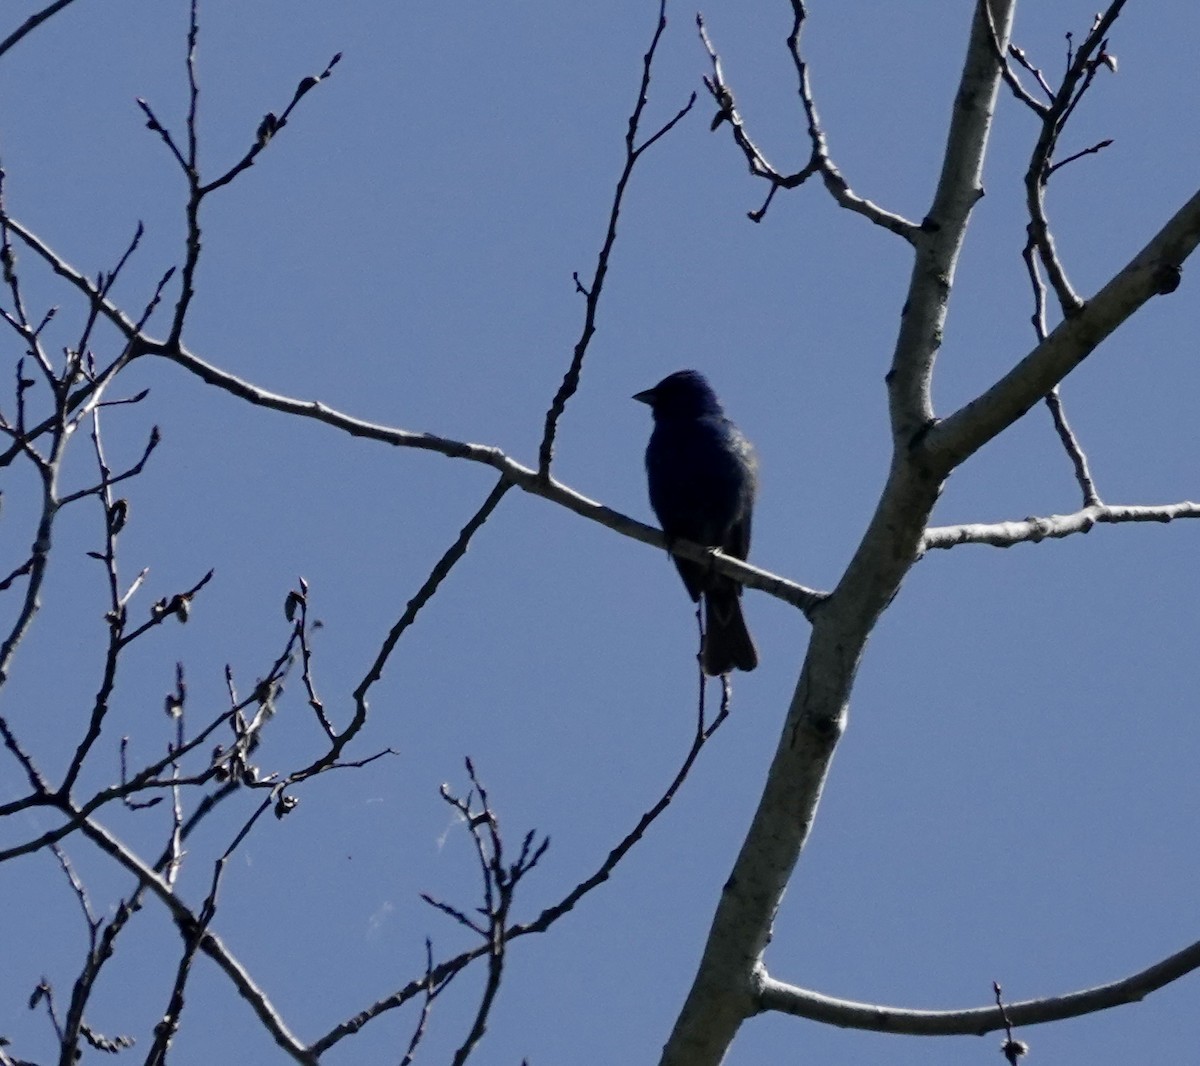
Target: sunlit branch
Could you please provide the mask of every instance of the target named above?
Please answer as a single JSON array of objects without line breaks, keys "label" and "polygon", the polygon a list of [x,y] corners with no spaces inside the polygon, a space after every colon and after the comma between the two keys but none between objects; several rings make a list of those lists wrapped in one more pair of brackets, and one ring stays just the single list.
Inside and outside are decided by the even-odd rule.
[{"label": "sunlit branch", "polygon": [[995,523],[980,523],[928,528],[923,539],[922,550],[945,549],[965,544],[978,544],[1005,548],[1024,543],[1035,543],[1048,539],[1060,539],[1076,534],[1088,532],[1097,525],[1153,522],[1165,523],[1180,519],[1200,518],[1200,503],[1184,502],[1161,506],[1101,505],[1089,506],[1071,514],[1027,518],[1023,520]]},{"label": "sunlit branch", "polygon": [[[944,1011],[915,1010],[832,998],[761,975],[757,996],[761,1009],[785,1013],[848,1028],[917,1036],[981,1035],[1004,1028],[1004,1020],[995,1005]],[[1058,996],[1004,1004],[1010,1024],[1027,1026],[1076,1017],[1143,1000],[1145,996],[1200,968],[1200,941],[1122,980]]]},{"label": "sunlit branch", "polygon": [[951,470],[1032,408],[1111,334],[1154,296],[1173,293],[1181,281],[1183,265],[1200,242],[1200,194],[1199,190],[1095,296],[1084,303],[1079,312],[1061,323],[1004,377],[950,416],[930,428],[920,446],[928,456]]}]

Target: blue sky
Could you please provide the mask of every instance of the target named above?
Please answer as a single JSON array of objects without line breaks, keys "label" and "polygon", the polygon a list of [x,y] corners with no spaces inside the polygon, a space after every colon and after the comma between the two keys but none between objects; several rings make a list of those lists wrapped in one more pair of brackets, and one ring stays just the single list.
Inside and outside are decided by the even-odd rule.
[{"label": "blue sky", "polygon": [[[345,55],[249,171],[207,205],[204,254],[186,340],[195,353],[259,385],[394,426],[496,445],[529,464],[583,318],[571,271],[591,272],[656,7],[652,3],[467,5],[252,1],[201,7],[201,164],[212,177],[244,153],[264,112],[282,110],[300,78]],[[915,567],[870,643],[814,833],[782,907],[767,961],[774,975],[837,996],[924,1008],[985,1004],[995,979],[1017,1000],[1117,979],[1195,940],[1197,785],[1195,526],[1097,528],[1063,542],[933,553]],[[312,1036],[421,973],[425,935],[446,955],[466,945],[459,929],[418,901],[422,890],[471,907],[478,885],[467,836],[436,793],[442,781],[465,790],[464,755],[473,757],[512,843],[534,826],[553,841],[517,910],[526,919],[589,873],[664,787],[689,742],[696,696],[693,616],[674,569],[660,553],[514,490],[388,663],[357,757],[391,746],[399,755],[313,782],[289,819],[260,825],[234,858],[215,925],[301,1036]],[[903,242],[836,208],[818,186],[778,195],[762,225],[745,219],[764,197],[704,98],[636,172],[582,384],[561,425],[555,475],[588,496],[649,522],[641,461],[650,419],[629,396],[683,365],[703,369],[758,450],[763,469],[752,562],[813,587],[834,586],[884,482],[890,445],[883,385],[911,261]],[[326,427],[254,409],[168,365],[142,360],[125,383],[150,399],[105,418],[111,455],[135,458],[152,423],[164,443],[131,489],[123,574],[150,567],[139,610],[216,569],[187,626],[163,627],[133,654],[88,781],[113,781],[120,735],[147,759],[167,743],[162,699],[184,661],[195,718],[222,708],[226,662],[247,692],[286,638],[282,601],[301,574],[311,586],[320,694],[337,720],[389,627],[494,482],[493,473],[463,462],[350,439]],[[809,633],[801,615],[755,592],[745,605],[763,665],[734,683],[734,710],[675,803],[611,881],[549,934],[518,943],[478,1062],[653,1062],[688,988],[715,903],[757,799]],[[184,2],[79,0],[0,61],[0,151],[10,211],[88,274],[110,267],[141,219],[148,234],[116,293],[137,308],[181,252],[183,178],[133,102],[141,96],[176,130],[185,109]],[[1193,192],[1199,159],[1193,58],[1200,11],[1177,4],[1132,5],[1112,36],[1120,73],[1102,76],[1067,135],[1067,152],[1111,136],[1113,147],[1064,169],[1050,187],[1050,217],[1076,288],[1094,293]],[[813,4],[805,44],[833,156],[857,192],[913,219],[928,208],[966,37],[968,4]],[[1066,381],[1062,394],[1107,502],[1155,504],[1198,497],[1194,280],[1187,269],[1178,293],[1151,303]],[[1034,121],[1004,93],[938,365],[934,400],[943,415],[993,381],[1032,347],[1020,188]],[[84,719],[104,643],[96,516],[82,509],[65,523],[38,623],[19,655],[3,711],[49,769]],[[66,994],[85,943],[76,903],[49,857],[8,864],[0,881],[0,1029],[28,1059],[45,1058],[47,1024],[23,1005],[43,973]],[[703,9],[752,134],[782,169],[808,158],[788,54],[789,5],[756,1]],[[938,524],[1074,511],[1079,490],[1040,408],[956,472],[936,509]],[[1193,976],[1133,1007],[1025,1032],[1035,1062],[1188,1061],[1199,1038]],[[932,1040],[859,1034],[771,1016],[745,1024],[729,1063],[995,1062],[997,1038]],[[123,942],[89,1018],[99,1031],[146,1033],[163,1011],[176,935],[152,905]],[[178,1042],[178,1062],[222,1053],[265,1062],[281,1058],[222,975],[200,964]],[[676,113],[708,68],[688,9],[672,6],[647,113],[651,126]],[[1095,8],[1060,1],[1019,9],[1015,40],[1050,72],[1062,69],[1065,30],[1085,34]],[[268,769],[310,758],[321,738],[294,683],[261,757]],[[398,1061],[413,1018],[382,1020],[329,1056],[332,1063]],[[480,987],[474,974],[437,1005],[425,1056],[447,1060]],[[27,473],[6,470],[0,552],[17,561],[30,541]],[[197,901],[237,820],[230,814],[195,841],[180,891]],[[61,304],[56,345],[77,334],[82,308],[23,254],[23,279],[42,304]],[[100,908],[130,885],[80,840],[68,847]],[[112,830],[151,852],[166,832],[158,813],[112,813]],[[67,477],[82,485],[90,470],[82,436]],[[51,822],[2,827],[4,846]],[[0,801],[21,787],[10,764],[0,774]],[[21,2],[0,33],[39,6]]]}]

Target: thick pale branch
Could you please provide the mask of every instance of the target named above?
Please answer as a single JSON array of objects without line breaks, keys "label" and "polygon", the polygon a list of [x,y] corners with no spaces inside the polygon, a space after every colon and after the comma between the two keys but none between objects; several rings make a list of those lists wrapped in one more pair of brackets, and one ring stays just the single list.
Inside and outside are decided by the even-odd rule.
[{"label": "thick pale branch", "polygon": [[834,751],[846,724],[851,689],[867,638],[919,553],[924,526],[939,493],[941,477],[910,445],[933,420],[929,385],[955,266],[972,206],[981,194],[980,173],[1001,75],[993,41],[1006,45],[1013,12],[1013,1],[1004,2],[981,0],[977,6],[939,182],[930,213],[915,239],[915,259],[904,318],[888,380],[895,447],[889,477],[874,516],[838,587],[814,618],[813,633],[759,805],[721,896],[695,979],[659,1062],[664,1066],[718,1066],[744,1020],[757,1011],[760,960],[769,942],[774,917],[813,824]]},{"label": "thick pale branch", "polygon": [[1007,46],[1016,0],[992,3],[982,0],[977,4],[966,57],[952,114],[940,176],[929,213],[920,229],[905,307],[889,374],[889,408],[894,439],[903,445],[925,429],[934,420],[931,385],[934,363],[939,349],[958,257],[971,211],[983,194],[982,169],[1003,63],[998,56]]},{"label": "thick pale branch", "polygon": [[1088,533],[1095,525],[1151,522],[1166,523],[1177,519],[1200,518],[1200,504],[1186,501],[1178,503],[1158,506],[1100,505],[1089,506],[1071,514],[1027,518],[1023,520],[997,523],[979,523],[929,528],[923,539],[922,550],[951,548],[963,544],[980,544],[1005,548],[1024,543],[1036,543],[1046,539],[1060,539],[1078,533]]},{"label": "thick pale branch", "polygon": [[929,458],[946,470],[952,469],[1030,410],[1107,337],[1154,296],[1173,292],[1180,282],[1182,265],[1200,242],[1200,190],[1164,226],[1129,263],[1071,318],[1062,322],[1016,366],[988,390],[931,429],[921,445]]},{"label": "thick pale branch", "polygon": [[[847,1028],[923,1036],[981,1035],[1004,1028],[1004,1020],[995,1005],[947,1011],[914,1010],[832,998],[763,976],[758,998],[761,1010],[771,1010]],[[1010,1024],[1026,1026],[1081,1016],[1142,1000],[1145,996],[1200,968],[1200,941],[1122,980],[1054,997],[1004,1004]]]}]

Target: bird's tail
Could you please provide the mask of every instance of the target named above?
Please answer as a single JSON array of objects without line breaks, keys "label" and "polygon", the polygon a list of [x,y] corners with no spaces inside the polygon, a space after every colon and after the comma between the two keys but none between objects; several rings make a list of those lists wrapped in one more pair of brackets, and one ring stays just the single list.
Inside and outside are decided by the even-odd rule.
[{"label": "bird's tail", "polygon": [[706,631],[702,654],[704,672],[711,676],[725,675],[735,668],[745,671],[754,670],[758,662],[757,652],[742,614],[740,597],[735,590],[705,593]]}]

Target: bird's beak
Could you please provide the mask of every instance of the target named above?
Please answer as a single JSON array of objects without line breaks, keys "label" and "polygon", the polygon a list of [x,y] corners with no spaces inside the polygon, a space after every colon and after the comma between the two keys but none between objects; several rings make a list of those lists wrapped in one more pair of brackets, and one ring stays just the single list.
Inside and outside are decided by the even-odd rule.
[{"label": "bird's beak", "polygon": [[655,389],[647,389],[633,395],[632,399],[639,402],[652,406],[655,399]]}]

